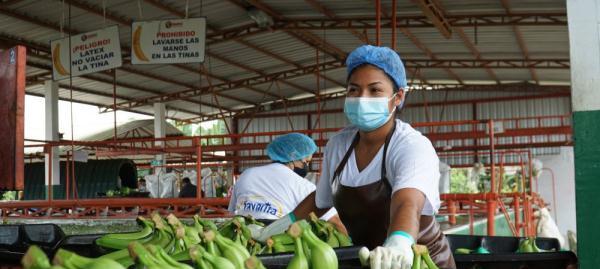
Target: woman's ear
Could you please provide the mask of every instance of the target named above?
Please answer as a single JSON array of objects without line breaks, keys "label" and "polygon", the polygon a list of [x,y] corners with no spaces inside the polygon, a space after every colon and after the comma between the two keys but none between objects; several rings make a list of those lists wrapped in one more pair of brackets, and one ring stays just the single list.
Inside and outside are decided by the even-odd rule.
[{"label": "woman's ear", "polygon": [[402,104],[402,101],[405,97],[405,92],[401,87],[398,92],[396,94],[394,101],[394,106],[396,106],[396,107]]}]

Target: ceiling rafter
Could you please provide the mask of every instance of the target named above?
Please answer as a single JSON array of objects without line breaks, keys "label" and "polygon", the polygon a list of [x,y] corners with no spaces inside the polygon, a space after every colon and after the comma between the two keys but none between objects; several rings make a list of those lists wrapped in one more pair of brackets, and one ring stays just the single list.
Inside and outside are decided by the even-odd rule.
[{"label": "ceiling rafter", "polygon": [[[529,52],[528,48],[525,43],[522,33],[518,26],[514,25],[511,26],[517,40],[517,42],[522,53],[525,58],[525,59],[529,59]],[[512,10],[511,10],[509,2],[506,0],[501,0],[501,3],[507,14],[512,14]],[[539,78],[534,68],[529,68],[529,71],[532,78],[536,83],[537,84],[539,84]]]},{"label": "ceiling rafter", "polygon": [[[266,74],[261,71],[243,64],[234,61],[218,54],[211,52],[207,48],[206,52],[209,56],[229,64],[248,71],[262,75]],[[144,0],[148,3],[156,7],[181,18],[185,17],[185,13],[166,5],[162,3],[158,0]],[[278,81],[298,90],[313,94],[315,92],[309,89],[290,82],[282,81]],[[212,31],[216,31],[214,27],[207,23],[207,28]],[[242,42],[240,39],[235,41],[245,46],[246,42]],[[256,47],[257,50],[261,48]]]},{"label": "ceiling rafter", "polygon": [[[488,59],[484,60],[462,59],[440,59],[436,60],[426,59],[415,59],[405,58],[404,61],[405,68],[409,69],[440,68],[482,68],[486,67],[503,68],[526,68],[533,67],[545,69],[566,69],[570,68],[569,59],[538,59],[534,60],[512,59]],[[303,76],[310,75],[318,70],[322,71],[333,70],[345,67],[343,63],[335,60],[318,64],[314,65],[267,74],[266,76],[259,76],[242,79],[229,83],[216,84],[212,87],[217,91],[224,91],[244,85],[259,85],[275,81],[277,79],[289,79]],[[159,100],[163,101],[176,100],[183,97],[192,97],[202,94],[208,87],[197,89],[190,89],[177,92],[173,92],[162,95],[141,98],[131,102],[120,104],[124,107],[133,107],[145,105]],[[316,98],[316,96],[312,96],[308,98]]]},{"label": "ceiling rafter", "polygon": [[[85,3],[75,0],[66,0],[66,2],[72,5],[77,8],[84,10],[88,12],[99,16],[103,16],[103,10],[99,7]],[[227,81],[228,79],[205,72],[191,68],[189,66],[182,64],[173,64],[170,66],[174,66],[180,69],[195,73],[199,73],[211,78],[217,79],[221,81]],[[129,26],[134,20],[125,16],[119,16],[114,14],[110,11],[106,9],[106,17],[111,20],[117,22],[122,25]],[[222,96],[224,95],[219,94],[221,97],[226,98],[240,102],[246,104],[253,104],[252,102],[228,95]],[[253,88],[249,90],[257,92],[261,94],[265,94],[265,92],[259,89]],[[122,46],[123,50],[125,50],[128,54],[132,49],[126,46]],[[278,96],[270,96],[275,98]],[[220,109],[226,109],[225,107]],[[192,88],[197,86],[192,86]]]},{"label": "ceiling rafter", "polygon": [[[0,8],[0,13],[21,20],[46,28],[51,29],[57,31],[61,31],[60,25],[49,21],[33,17],[5,8]],[[200,105],[204,105],[209,106],[214,108],[218,108],[218,106],[191,99],[188,99],[183,101],[194,103]],[[130,73],[136,73],[139,75],[141,75],[139,70],[136,70],[126,66],[121,66],[123,67],[117,68]],[[145,74],[144,76],[151,78],[151,79],[160,80],[164,82],[168,82],[166,78],[162,78],[154,74]],[[63,31],[71,34],[75,34],[80,33],[80,31],[67,27],[63,27]],[[45,52],[49,52],[50,50],[47,46],[43,45],[38,47],[44,48]],[[160,94],[160,91],[150,91],[146,90],[146,92],[154,94]],[[131,51],[124,47],[123,46],[122,50]],[[138,87],[141,92],[145,90]]]},{"label": "ceiling rafter", "polygon": [[[367,16],[365,17],[348,17],[333,19],[319,17],[303,18],[284,18],[280,20],[274,20],[274,24],[268,28],[260,28],[254,23],[222,29],[207,35],[207,44],[210,45],[234,40],[251,36],[280,30],[284,31],[336,29],[351,29],[355,28],[368,29],[376,29],[375,16]],[[515,25],[520,26],[566,26],[567,22],[566,13],[522,13],[514,14],[498,13],[482,14],[467,14],[445,15],[453,27],[482,27],[505,26]],[[429,28],[434,27],[427,17],[421,15],[413,16],[408,15],[397,17],[396,27],[405,28]],[[390,19],[382,19],[381,28],[392,28]],[[228,1],[244,10],[244,6],[236,0],[230,0]]]},{"label": "ceiling rafter", "polygon": [[[479,51],[476,47],[474,43],[469,39],[462,28],[458,27],[454,27],[454,30],[458,35],[465,45],[469,50],[476,60],[483,60]],[[486,72],[497,84],[501,84],[501,83],[494,71],[490,68],[488,67],[484,67]]]},{"label": "ceiling rafter", "polygon": [[[50,49],[47,44],[42,44],[3,34],[0,34],[0,40],[6,43],[10,43],[12,46],[17,45],[22,45],[27,47],[29,51],[34,52],[29,56],[34,56],[50,63],[51,59],[48,55],[50,55]],[[92,74],[88,74],[80,76],[81,77],[90,80],[107,84],[112,85],[114,82],[117,86],[134,90],[146,93],[157,94],[162,94],[161,91],[154,90],[123,82],[115,82],[111,79],[106,78],[102,78],[96,75]],[[196,101],[191,102],[197,104],[202,104],[210,107],[217,108],[211,104],[205,103],[200,103]],[[109,72],[111,71],[104,71],[96,73],[111,76],[113,75]],[[34,63],[28,61],[27,65],[33,66]],[[189,111],[185,113],[197,114],[200,112],[189,112]],[[47,70],[52,71],[51,65]],[[182,101],[189,102],[187,98]],[[41,52],[46,55],[41,55],[40,52]],[[103,107],[107,107],[104,104]]]},{"label": "ceiling rafter", "polygon": [[[67,90],[71,89],[74,91],[89,94],[110,98],[114,98],[113,97],[112,93],[109,93],[77,86],[72,86],[65,83],[59,83],[59,87]],[[27,86],[43,83],[47,79],[40,80],[39,74],[35,76],[27,77]],[[194,115],[204,115],[197,112],[179,108],[177,108],[167,105],[167,109],[170,111],[179,111],[187,114]],[[50,73],[52,69],[51,65],[47,65],[36,63],[28,62],[27,65],[36,68],[45,70],[49,70]],[[118,99],[126,101],[130,101],[134,100],[133,98],[118,94],[114,96]],[[131,109],[127,109],[127,111],[145,114],[147,113]],[[95,106],[102,107],[107,106],[104,104],[100,104],[94,103]],[[87,79],[93,79],[88,77],[83,77]],[[92,78],[95,80],[97,78]],[[75,102],[80,102],[79,100]]]},{"label": "ceiling rafter", "polygon": [[[335,46],[322,39],[316,35],[308,31],[304,30],[284,30],[285,32],[294,37],[298,40],[303,42],[310,46],[318,49],[330,55],[336,59],[340,61],[344,61],[347,55],[347,53]],[[247,2],[277,20],[283,20],[286,18],[274,10],[266,4],[258,0],[247,0]],[[228,0],[231,1],[240,1],[238,0]]]},{"label": "ceiling rafter", "polygon": [[[321,3],[316,0],[304,0],[309,4],[315,9],[326,16],[331,19],[338,19],[337,15],[331,10],[326,7]],[[368,44],[369,43],[365,35],[364,35],[355,29],[347,29],[348,33],[349,32],[356,37],[361,41],[364,43]]]},{"label": "ceiling rafter", "polygon": [[[345,61],[346,53],[317,36],[307,31],[299,31],[295,32],[289,31],[284,31],[288,34],[294,37],[298,40],[318,50],[320,50],[328,54],[341,61]],[[258,1],[248,1],[248,3],[263,11],[269,15],[278,19],[282,19],[283,17],[268,6]],[[315,74],[327,81],[331,82],[340,87],[344,87],[346,86],[325,75],[315,72]],[[241,9],[246,10],[246,5],[238,0],[229,0],[233,5]],[[262,52],[268,55],[272,55],[274,54],[263,49],[259,50],[257,46],[248,46],[250,47],[255,47],[257,51]],[[240,39],[234,39],[243,44],[245,42],[248,47],[247,41]],[[295,64],[293,65],[297,67],[301,65]],[[283,57],[276,57],[276,59],[280,59]],[[286,59],[285,62],[292,62]],[[311,94],[315,94],[314,90]]]},{"label": "ceiling rafter", "polygon": [[[417,2],[420,7],[424,10],[425,15],[431,19],[443,36],[448,39],[452,36],[452,32],[456,32],[462,41],[469,50],[476,60],[482,60],[481,54],[473,42],[467,37],[462,28],[457,26],[453,26],[448,23],[448,19],[446,18],[445,9],[438,0],[418,0]],[[502,84],[501,83],[494,71],[488,67],[484,67],[485,72],[498,84]]]},{"label": "ceiling rafter", "polygon": [[[413,44],[427,55],[431,59],[436,60],[439,58],[426,46],[407,28],[402,27],[398,29],[404,34],[404,35],[410,39]],[[460,84],[464,84],[463,80],[458,76],[455,72],[448,68],[442,69],[451,77],[455,80]],[[385,8],[381,8],[385,18],[390,18],[391,16],[386,10]],[[426,81],[422,76],[421,72],[415,71],[418,78],[422,81]],[[373,4],[373,0],[369,1]]]}]

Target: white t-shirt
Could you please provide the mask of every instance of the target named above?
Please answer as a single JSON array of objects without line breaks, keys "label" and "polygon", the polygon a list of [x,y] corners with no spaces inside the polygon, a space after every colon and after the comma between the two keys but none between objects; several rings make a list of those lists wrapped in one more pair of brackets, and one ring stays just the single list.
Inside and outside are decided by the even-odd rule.
[{"label": "white t-shirt", "polygon": [[[257,219],[278,219],[286,215],[295,209],[297,205],[316,189],[316,186],[300,176],[284,165],[279,163],[273,163],[267,165],[251,168],[243,172],[234,187],[228,210],[237,215],[250,215]],[[333,209],[320,218],[327,220],[338,212]]]},{"label": "white t-shirt", "polygon": [[[439,182],[439,159],[430,141],[418,131],[400,120],[396,120],[396,128],[388,145],[386,161],[386,176],[392,188],[392,193],[404,188],[416,188],[425,194],[426,200],[422,213],[424,215],[434,215],[440,207],[440,202],[438,186]],[[350,146],[358,130],[355,126],[351,126],[342,130],[330,139],[325,149],[321,176],[316,191],[316,205],[320,208],[333,207],[333,192],[331,183],[334,172]],[[381,164],[383,156],[383,145],[372,161],[362,171],[358,172],[355,156],[353,151],[341,173],[339,181],[342,185],[350,187],[357,187],[369,184],[381,179]]]}]

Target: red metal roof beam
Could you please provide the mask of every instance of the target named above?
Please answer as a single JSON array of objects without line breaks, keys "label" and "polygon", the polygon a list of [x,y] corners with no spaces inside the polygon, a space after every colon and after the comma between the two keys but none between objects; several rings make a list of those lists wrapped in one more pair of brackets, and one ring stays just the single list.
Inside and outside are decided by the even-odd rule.
[{"label": "red metal roof beam", "polygon": [[421,9],[423,13],[432,23],[439,32],[448,40],[452,35],[452,27],[450,23],[444,14],[443,10],[433,1],[429,0],[413,0]]}]

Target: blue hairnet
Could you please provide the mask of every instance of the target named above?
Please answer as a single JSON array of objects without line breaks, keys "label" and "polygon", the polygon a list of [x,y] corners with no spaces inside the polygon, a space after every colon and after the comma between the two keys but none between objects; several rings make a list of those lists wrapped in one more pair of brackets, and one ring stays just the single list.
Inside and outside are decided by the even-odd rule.
[{"label": "blue hairnet", "polygon": [[286,163],[302,159],[310,156],[318,149],[313,139],[304,134],[296,133],[289,133],[275,138],[267,147],[267,154],[271,160]]},{"label": "blue hairnet", "polygon": [[369,64],[378,67],[388,75],[393,81],[396,87],[395,92],[399,87],[405,90],[408,90],[404,65],[397,53],[388,47],[380,47],[369,45],[364,45],[357,48],[349,54],[346,60],[348,77],[356,67],[365,64]]}]

